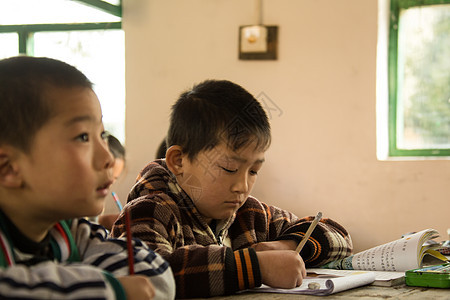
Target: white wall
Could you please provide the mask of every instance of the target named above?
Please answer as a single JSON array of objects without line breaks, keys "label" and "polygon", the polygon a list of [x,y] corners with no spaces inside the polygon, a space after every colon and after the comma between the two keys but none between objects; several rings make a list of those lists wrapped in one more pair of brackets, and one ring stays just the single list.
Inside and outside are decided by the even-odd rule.
[{"label": "white wall", "polygon": [[118,190],[123,202],[139,170],[154,157],[155,151],[166,132],[170,107],[180,92],[207,78],[228,79],[242,85],[255,95],[264,92],[283,112],[271,116],[273,143],[266,156],[266,161],[253,194],[263,201],[289,210],[300,216],[313,215],[320,211],[344,225],[351,233],[357,251],[398,238],[402,233],[435,227],[445,239],[450,209],[450,161],[378,161],[376,157],[376,78],[377,0],[265,0],[263,4],[263,20],[266,25],[279,25],[279,59],[275,61],[238,61],[238,27],[256,22],[255,0],[124,0],[123,24],[126,35],[126,145],[128,153],[128,171]]}]

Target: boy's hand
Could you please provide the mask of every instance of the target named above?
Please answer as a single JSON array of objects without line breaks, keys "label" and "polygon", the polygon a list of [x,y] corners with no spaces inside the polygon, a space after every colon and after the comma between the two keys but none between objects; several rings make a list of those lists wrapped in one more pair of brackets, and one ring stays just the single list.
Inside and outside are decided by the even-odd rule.
[{"label": "boy's hand", "polygon": [[281,241],[276,241],[264,242],[258,243],[251,246],[253,248],[257,251],[278,250],[295,250],[297,246],[298,243],[292,240],[279,240]]},{"label": "boy's hand", "polygon": [[127,300],[149,300],[154,299],[155,293],[154,287],[148,278],[144,276],[140,275],[132,275],[130,276],[118,277],[118,279],[122,285],[125,291]]},{"label": "boy's hand", "polygon": [[256,253],[258,258],[262,280],[262,283],[275,288],[292,288],[300,286],[304,277],[306,276],[306,271],[304,262],[300,255],[296,252],[292,250],[270,250],[266,251],[260,251]]}]

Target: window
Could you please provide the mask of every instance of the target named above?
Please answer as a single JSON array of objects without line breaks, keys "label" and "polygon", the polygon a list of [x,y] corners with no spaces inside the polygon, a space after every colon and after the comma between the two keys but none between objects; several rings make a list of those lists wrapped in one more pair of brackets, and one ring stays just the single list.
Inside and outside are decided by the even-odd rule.
[{"label": "window", "polygon": [[391,0],[390,11],[388,61],[389,123],[388,133],[389,137],[389,156],[450,156],[450,0]]},{"label": "window", "polygon": [[94,90],[98,96],[101,103],[105,128],[118,138],[123,143],[125,139],[125,106],[124,33],[121,29],[121,1],[81,0],[76,1],[60,0],[40,0],[37,5],[35,0],[9,0],[0,2],[0,59],[21,54],[36,56],[45,56],[61,60],[77,67],[94,83]]}]

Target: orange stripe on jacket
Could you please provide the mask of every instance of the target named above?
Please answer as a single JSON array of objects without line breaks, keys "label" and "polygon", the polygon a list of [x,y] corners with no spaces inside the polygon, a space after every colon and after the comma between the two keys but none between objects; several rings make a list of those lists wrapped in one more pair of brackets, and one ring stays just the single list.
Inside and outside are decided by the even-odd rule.
[{"label": "orange stripe on jacket", "polygon": [[253,273],[253,269],[251,260],[250,255],[248,249],[245,249],[244,253],[245,261],[246,262],[248,278],[249,282],[249,286],[250,288],[255,286],[254,278]]},{"label": "orange stripe on jacket", "polygon": [[241,262],[240,255],[239,251],[235,251],[237,252],[234,252],[236,262],[238,279],[239,289],[242,290],[246,287],[245,286],[243,278],[242,264]]}]

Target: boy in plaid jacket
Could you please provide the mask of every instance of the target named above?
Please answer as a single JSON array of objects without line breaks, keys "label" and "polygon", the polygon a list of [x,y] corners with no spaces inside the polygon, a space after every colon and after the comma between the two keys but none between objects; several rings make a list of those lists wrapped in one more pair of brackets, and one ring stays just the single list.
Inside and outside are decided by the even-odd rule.
[{"label": "boy in plaid jacket", "polygon": [[[299,218],[289,212],[259,201],[250,195],[258,174],[264,162],[264,154],[271,142],[270,127],[266,113],[256,99],[240,86],[228,81],[207,80],[182,94],[172,108],[170,127],[168,133],[166,158],[152,162],[143,169],[130,193],[125,208],[131,213],[132,233],[169,261],[175,276],[177,298],[207,297],[230,294],[265,284],[273,287],[292,288],[300,285],[305,274],[305,266],[316,266],[351,254],[352,246],[350,236],[342,226],[330,219],[323,219],[318,225],[300,254],[294,251],[314,217]],[[122,214],[113,226],[112,235],[118,237],[124,235],[125,220]]]}]

